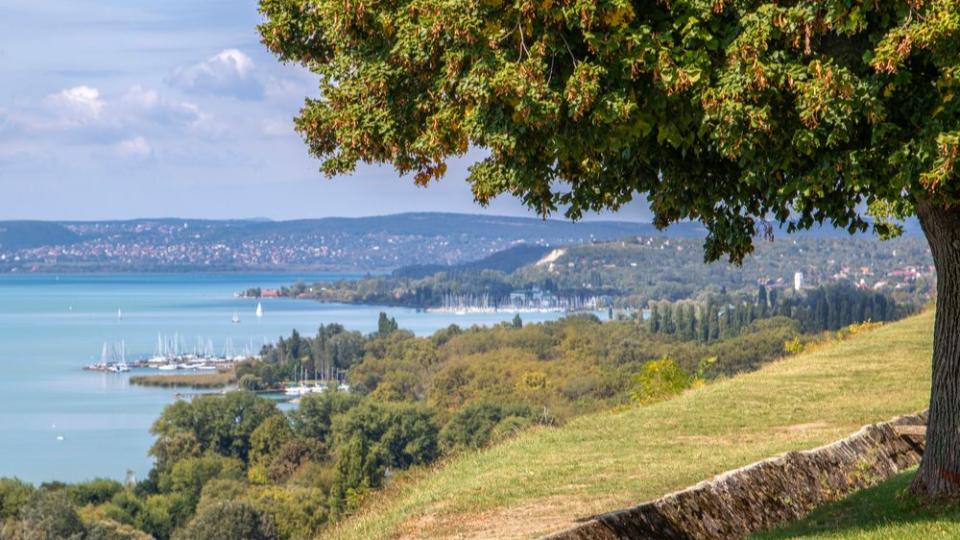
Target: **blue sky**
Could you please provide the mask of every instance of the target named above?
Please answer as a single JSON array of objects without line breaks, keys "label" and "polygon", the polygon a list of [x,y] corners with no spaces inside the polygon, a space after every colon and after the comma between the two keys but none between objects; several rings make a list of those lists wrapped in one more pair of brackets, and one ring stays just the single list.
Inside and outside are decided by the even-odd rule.
[{"label": "blue sky", "polygon": [[[220,218],[243,217],[295,218],[368,215],[425,210],[479,212],[464,180],[471,155],[453,162],[446,179],[423,190],[387,167],[362,167],[352,176],[328,180],[317,173],[319,163],[310,157],[291,122],[305,96],[316,94],[316,79],[303,68],[281,64],[259,44],[255,26],[260,22],[255,0],[5,0],[0,26],[0,188],[3,194],[0,219],[95,219],[170,216]],[[528,215],[515,201],[502,197],[486,213]],[[646,212],[638,205],[619,214],[618,219],[645,219]]]}]

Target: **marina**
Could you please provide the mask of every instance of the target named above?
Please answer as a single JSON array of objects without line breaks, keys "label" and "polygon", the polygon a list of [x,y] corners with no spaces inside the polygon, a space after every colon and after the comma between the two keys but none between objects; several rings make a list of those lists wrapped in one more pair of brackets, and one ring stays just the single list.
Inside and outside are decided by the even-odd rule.
[{"label": "marina", "polygon": [[100,360],[95,363],[85,365],[83,369],[87,371],[120,373],[128,372],[132,369],[154,369],[162,372],[179,371],[207,371],[211,372],[226,369],[241,361],[252,359],[257,356],[252,338],[240,351],[235,351],[232,338],[225,339],[221,354],[215,353],[213,339],[197,338],[194,347],[188,350],[178,333],[171,337],[158,334],[156,350],[152,356],[130,360],[126,358],[124,340],[112,347],[104,342]]}]

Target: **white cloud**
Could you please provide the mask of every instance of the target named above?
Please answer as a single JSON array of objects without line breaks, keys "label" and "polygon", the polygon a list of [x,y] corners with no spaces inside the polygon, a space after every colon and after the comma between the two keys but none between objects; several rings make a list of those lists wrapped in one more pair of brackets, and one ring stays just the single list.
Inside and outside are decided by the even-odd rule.
[{"label": "white cloud", "polygon": [[134,85],[121,97],[121,101],[132,106],[148,109],[153,108],[160,105],[161,101],[159,93],[154,90],[143,87],[139,85]]},{"label": "white cloud", "polygon": [[132,138],[124,140],[116,144],[114,148],[117,155],[124,158],[146,159],[152,155],[153,149],[149,142],[142,136],[137,136]]},{"label": "white cloud", "polygon": [[159,125],[183,125],[195,128],[203,127],[206,122],[210,120],[210,116],[204,112],[195,104],[183,101],[170,100],[161,96],[157,91],[137,85],[130,88],[125,94],[120,97],[115,106],[115,112],[121,117],[129,119],[136,119],[141,123],[151,123]]},{"label": "white cloud", "polygon": [[251,58],[238,49],[226,49],[205,61],[186,67],[178,69],[168,78],[168,83],[186,92],[201,94],[225,95],[243,99],[253,99],[258,100],[264,97],[264,86],[255,74],[256,66]]},{"label": "white cloud", "polygon": [[130,88],[123,94],[104,95],[98,89],[83,85],[65,89],[50,95],[37,103],[24,102],[16,109],[6,114],[0,111],[0,133],[5,132],[39,135],[44,134],[68,137],[81,134],[87,142],[105,141],[110,143],[134,133],[161,135],[182,135],[184,131],[212,133],[214,129],[210,116],[193,103],[166,98],[154,90],[137,85]]},{"label": "white cloud", "polygon": [[100,93],[98,89],[82,85],[66,89],[46,97],[46,104],[64,120],[72,123],[94,121],[100,117],[105,105],[104,101],[100,97]]}]

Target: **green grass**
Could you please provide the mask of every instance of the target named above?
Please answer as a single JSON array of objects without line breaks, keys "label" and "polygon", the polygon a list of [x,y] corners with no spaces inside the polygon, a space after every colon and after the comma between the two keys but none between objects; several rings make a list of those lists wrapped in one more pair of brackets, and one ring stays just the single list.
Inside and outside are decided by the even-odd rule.
[{"label": "green grass", "polygon": [[805,519],[790,526],[754,536],[754,540],[819,539],[841,539],[845,540],[874,539],[892,540],[939,539],[955,539],[960,537],[960,507],[920,505],[909,497],[903,497],[916,471],[911,471],[898,475],[875,487],[863,490],[841,501],[819,508]]},{"label": "green grass", "polygon": [[493,448],[452,458],[430,471],[414,471],[374,496],[360,512],[323,536],[347,540],[409,537],[472,538],[528,538],[569,527],[579,518],[636,504],[685,487],[724,471],[787,451],[811,448],[848,435],[863,425],[925,408],[928,398],[933,315],[929,312],[810,352],[770,364],[759,371],[711,384],[658,404],[578,417],[560,428],[534,430]]}]

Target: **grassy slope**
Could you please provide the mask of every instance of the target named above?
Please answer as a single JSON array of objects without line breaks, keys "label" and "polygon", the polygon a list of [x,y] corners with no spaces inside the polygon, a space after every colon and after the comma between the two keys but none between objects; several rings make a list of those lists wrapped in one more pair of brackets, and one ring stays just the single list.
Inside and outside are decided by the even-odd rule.
[{"label": "grassy slope", "polygon": [[900,497],[906,491],[916,471],[911,471],[896,476],[880,485],[857,493],[846,499],[819,509],[800,522],[784,528],[756,536],[754,540],[780,540],[800,538],[813,539],[856,540],[865,539],[904,540],[927,539],[954,539],[960,536],[960,506],[931,506],[919,505],[908,497]]},{"label": "grassy slope", "polygon": [[645,407],[581,417],[558,429],[540,429],[493,448],[453,459],[431,472],[417,472],[378,495],[362,513],[323,535],[347,540],[407,537],[487,538],[526,538],[566,528],[578,518],[634,504],[695,483],[723,471],[790,450],[810,448],[846,436],[863,425],[925,408],[928,391],[932,312],[926,313],[814,352],[776,362],[759,371],[712,384],[669,401]]}]

